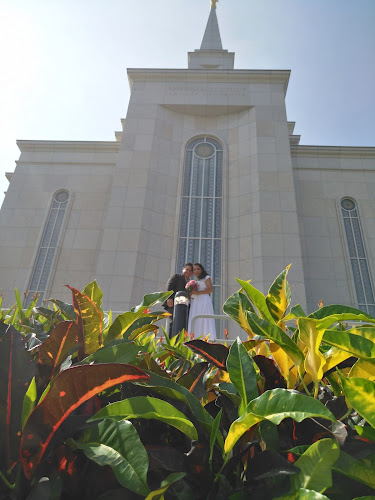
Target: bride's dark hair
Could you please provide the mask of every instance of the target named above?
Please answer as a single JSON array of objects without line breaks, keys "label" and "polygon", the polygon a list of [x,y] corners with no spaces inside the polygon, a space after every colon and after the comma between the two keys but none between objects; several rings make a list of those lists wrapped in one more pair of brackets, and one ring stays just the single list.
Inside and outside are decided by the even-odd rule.
[{"label": "bride's dark hair", "polygon": [[198,280],[200,280],[206,277],[208,274],[207,272],[202,265],[203,264],[198,263],[194,263],[194,266],[196,266],[200,267],[201,271],[201,273],[199,277],[198,276]]}]

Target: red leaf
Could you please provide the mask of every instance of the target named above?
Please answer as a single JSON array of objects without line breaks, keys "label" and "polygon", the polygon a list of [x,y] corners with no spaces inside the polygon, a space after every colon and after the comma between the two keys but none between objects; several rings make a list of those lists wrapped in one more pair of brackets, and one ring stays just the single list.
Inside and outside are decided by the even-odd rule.
[{"label": "red leaf", "polygon": [[265,378],[265,382],[264,391],[273,389],[278,388],[286,388],[287,386],[286,382],[278,368],[273,360],[261,355],[257,355],[253,357],[253,361],[257,364],[261,372],[261,375]]},{"label": "red leaf", "polygon": [[39,348],[39,356],[37,366],[39,377],[39,385],[46,387],[52,378],[57,375],[60,366],[77,344],[78,338],[78,329],[76,324],[72,321],[64,321],[57,326]]},{"label": "red leaf", "polygon": [[226,370],[226,362],[229,352],[228,348],[222,344],[209,343],[201,340],[193,340],[184,344],[192,350],[200,355],[209,362],[221,369]]},{"label": "red leaf", "polygon": [[21,459],[25,475],[29,479],[33,475],[49,444],[54,435],[66,418],[78,407],[83,403],[97,394],[108,388],[126,381],[145,381],[151,378],[138,368],[124,364],[105,364],[78,366],[68,369],[60,373],[54,380],[49,391],[41,403],[34,409],[25,425],[21,442]]},{"label": "red leaf", "polygon": [[29,384],[34,375],[34,363],[26,348],[22,335],[12,326],[0,322],[0,444],[0,468],[3,470],[10,468],[17,462],[22,425],[22,416],[23,400]]}]

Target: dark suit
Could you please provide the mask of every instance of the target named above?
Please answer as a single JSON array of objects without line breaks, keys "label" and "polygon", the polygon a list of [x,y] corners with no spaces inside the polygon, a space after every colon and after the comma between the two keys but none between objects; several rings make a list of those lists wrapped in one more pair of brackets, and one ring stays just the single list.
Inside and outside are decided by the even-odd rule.
[{"label": "dark suit", "polygon": [[[185,286],[187,281],[184,275],[180,274],[173,274],[169,279],[167,283],[167,290],[169,291],[173,290],[173,294],[169,298],[174,300],[175,294],[180,291],[185,291]],[[167,302],[164,302],[163,306],[167,312],[173,315],[174,307],[168,307]],[[172,330],[173,316],[172,316],[169,327],[169,337],[171,337]]]},{"label": "dark suit", "polygon": [[[180,291],[185,291],[185,286],[187,282],[186,278],[181,274],[173,274],[169,279],[167,283],[167,290],[169,291],[173,290],[174,293],[168,298],[170,298],[174,300],[175,294]],[[164,306],[164,307],[169,313],[173,314],[173,306],[172,308],[168,307],[166,302],[165,301]]]}]

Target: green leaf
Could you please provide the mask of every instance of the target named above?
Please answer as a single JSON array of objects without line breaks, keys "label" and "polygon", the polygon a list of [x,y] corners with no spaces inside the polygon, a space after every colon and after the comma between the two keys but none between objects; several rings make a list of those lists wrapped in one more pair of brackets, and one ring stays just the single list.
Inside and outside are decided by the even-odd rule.
[{"label": "green leaf", "polygon": [[371,456],[361,460],[358,460],[346,453],[341,451],[338,459],[336,463],[334,464],[333,469],[350,478],[360,482],[374,489],[375,489],[375,455],[371,455]]},{"label": "green leaf", "polygon": [[326,496],[313,490],[309,490],[304,488],[300,488],[297,492],[280,497],[275,497],[274,500],[328,500],[330,499]]},{"label": "green leaf", "polygon": [[253,307],[250,301],[245,294],[240,291],[237,291],[231,296],[227,299],[223,306],[223,312],[239,324],[241,327],[248,335],[253,336],[253,333],[248,323],[245,312],[248,311],[255,312]]},{"label": "green leaf", "polygon": [[[138,385],[149,387],[152,390],[157,393],[175,400],[181,401],[189,407],[192,413],[209,435],[211,435],[212,427],[214,419],[212,417],[202,405],[200,401],[184,387],[173,381],[151,372],[146,371],[144,372],[150,376],[150,380],[144,383],[143,382]],[[223,441],[221,435],[218,436],[218,441],[221,448],[223,447]]]},{"label": "green leaf", "polygon": [[312,444],[307,450],[294,464],[302,471],[297,475],[293,476],[291,479],[292,486],[297,489],[302,488],[311,489],[320,493],[324,492],[328,488],[332,485],[332,468],[340,454],[340,447],[336,440],[332,439],[322,439]]},{"label": "green leaf", "polygon": [[347,306],[339,305],[328,305],[330,306],[325,306],[312,313],[307,317],[315,319],[336,318],[333,322],[338,321],[363,321],[375,323],[375,319],[370,315],[366,313],[361,310]]},{"label": "green leaf", "polygon": [[297,305],[293,306],[290,311],[289,313],[285,318],[284,316],[284,321],[287,321],[300,318],[306,317],[306,315],[302,308],[298,303]]},{"label": "green leaf", "polygon": [[82,449],[87,457],[101,466],[109,465],[112,469],[119,483],[126,488],[140,495],[146,496],[150,491],[147,484],[148,458],[147,453],[133,425],[127,420],[116,421],[108,419],[100,423],[95,427],[89,429],[86,433],[81,441],[74,441],[78,448]]},{"label": "green leaf", "polygon": [[258,311],[260,316],[264,319],[268,320],[269,322],[274,323],[274,320],[268,308],[265,296],[248,282],[236,278],[238,282],[242,287],[246,293],[248,297]]},{"label": "green leaf", "polygon": [[37,398],[37,389],[36,384],[35,377],[33,377],[28,388],[23,401],[22,418],[22,430],[29,416],[35,407]]},{"label": "green leaf", "polygon": [[360,436],[365,439],[375,442],[375,429],[369,426],[363,426],[355,425],[355,428],[359,436]]},{"label": "green leaf", "polygon": [[212,460],[213,452],[215,444],[217,440],[218,433],[220,432],[219,429],[223,410],[222,407],[216,416],[212,427],[210,438],[210,454],[209,461],[211,464]]},{"label": "green leaf", "polygon": [[297,345],[283,330],[273,323],[261,319],[253,313],[248,312],[247,317],[252,329],[256,334],[274,341],[277,344],[284,350],[297,366],[300,366],[304,361],[304,355]]},{"label": "green leaf", "polygon": [[197,440],[198,436],[195,428],[191,421],[181,412],[169,403],[157,398],[142,396],[130,398],[107,405],[92,417],[89,421],[91,421],[108,418],[112,418],[116,420],[139,418],[144,419],[153,419],[161,421],[176,428],[193,440]]},{"label": "green leaf", "polygon": [[95,304],[91,301],[89,297],[83,294],[76,289],[67,285],[64,285],[72,291],[74,312],[76,313],[76,322],[78,329],[78,341],[81,345],[81,346],[78,352],[79,360],[83,359],[88,355],[94,352],[102,346],[102,315]]},{"label": "green leaf", "polygon": [[159,302],[164,302],[174,291],[169,292],[159,292],[147,295],[144,296],[142,303],[128,312],[123,313],[117,317],[109,329],[104,343],[107,344],[111,341],[118,338],[127,337],[133,332],[132,326],[137,320],[141,318],[140,322],[138,322],[135,328],[139,328],[146,324],[151,323],[156,315],[144,315],[145,320],[143,321],[143,315],[148,308]]},{"label": "green leaf", "polygon": [[271,286],[267,295],[266,300],[267,306],[272,315],[273,319],[277,322],[284,318],[285,314],[290,302],[291,296],[290,288],[287,279],[286,279],[290,265],[288,265],[284,271],[277,277]]},{"label": "green leaf", "polygon": [[98,309],[101,309],[103,295],[102,291],[96,281],[94,279],[94,281],[90,283],[86,286],[82,292],[83,295],[87,295],[92,302],[96,305]]},{"label": "green leaf", "polygon": [[298,321],[301,341],[307,346],[307,354],[305,358],[304,365],[305,370],[314,383],[319,382],[323,376],[323,368],[326,363],[326,359],[320,351],[319,349],[324,332],[324,329],[320,328],[318,322],[310,318],[300,318]]},{"label": "green leaf", "polygon": [[319,401],[308,396],[286,389],[279,388],[267,391],[260,396],[249,403],[244,414],[231,424],[225,443],[225,453],[229,453],[238,440],[246,431],[250,427],[266,419],[277,425],[285,418],[291,418],[298,422],[300,422],[306,418],[321,417],[335,422],[336,420],[332,413]]},{"label": "green leaf", "polygon": [[342,384],[345,396],[350,405],[375,429],[375,382],[361,378],[346,378],[340,374]]},{"label": "green leaf", "polygon": [[173,473],[169,475],[166,479],[162,481],[161,486],[161,487],[154,491],[150,492],[146,498],[146,500],[163,500],[164,498],[164,494],[172,484],[173,484],[184,478],[187,474],[183,472],[176,472],[178,473]]},{"label": "green leaf", "polygon": [[128,364],[134,362],[141,347],[129,342],[128,340],[119,339],[113,341],[104,347],[103,347],[84,359],[80,364],[99,363],[124,363]]},{"label": "green leaf", "polygon": [[328,344],[339,348],[354,355],[355,356],[361,359],[370,360],[375,358],[375,343],[370,339],[363,337],[358,334],[354,334],[349,331],[326,330],[323,337],[323,341]]},{"label": "green leaf", "polygon": [[249,402],[258,397],[258,391],[256,375],[252,359],[249,355],[239,338],[237,338],[231,346],[227,360],[227,367],[231,381],[237,390],[241,397],[241,404],[239,408],[239,416],[243,413]]},{"label": "green leaf", "polygon": [[144,296],[142,303],[135,307],[131,309],[131,312],[138,312],[142,311],[143,312],[150,307],[156,304],[157,303],[161,303],[165,302],[166,299],[169,298],[173,291],[169,291],[165,292],[155,292]]}]

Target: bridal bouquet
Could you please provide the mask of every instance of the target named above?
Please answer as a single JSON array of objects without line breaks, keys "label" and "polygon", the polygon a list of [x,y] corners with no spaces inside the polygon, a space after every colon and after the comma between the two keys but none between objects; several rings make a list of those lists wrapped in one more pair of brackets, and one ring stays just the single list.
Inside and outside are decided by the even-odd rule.
[{"label": "bridal bouquet", "polygon": [[189,293],[196,291],[198,291],[198,282],[194,280],[190,280],[185,286],[186,291]]}]

